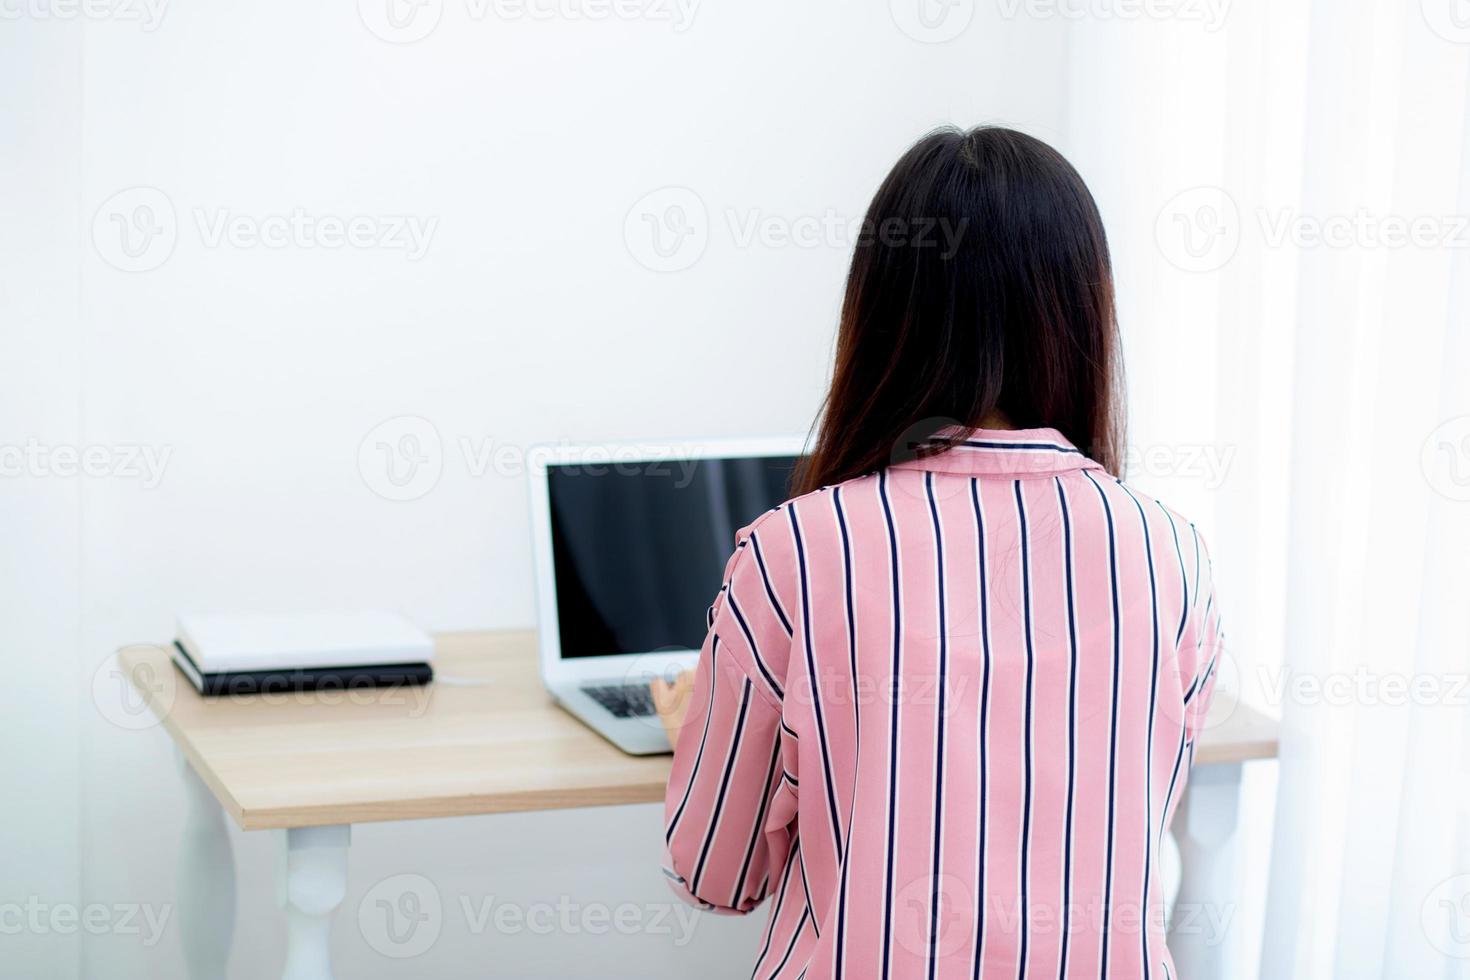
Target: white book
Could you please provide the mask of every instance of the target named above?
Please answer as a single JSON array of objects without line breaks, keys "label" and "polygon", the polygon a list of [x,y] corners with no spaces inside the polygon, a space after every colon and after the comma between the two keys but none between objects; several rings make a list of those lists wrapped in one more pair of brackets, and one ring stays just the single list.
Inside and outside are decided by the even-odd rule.
[{"label": "white book", "polygon": [[285,669],[365,666],[432,662],[433,638],[398,614],[378,611],[281,614],[190,614],[177,617],[178,640],[200,670],[205,674]]}]

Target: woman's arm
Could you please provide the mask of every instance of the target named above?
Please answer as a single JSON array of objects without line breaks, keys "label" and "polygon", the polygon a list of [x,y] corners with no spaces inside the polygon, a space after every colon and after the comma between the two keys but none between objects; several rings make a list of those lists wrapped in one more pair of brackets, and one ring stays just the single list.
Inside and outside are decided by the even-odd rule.
[{"label": "woman's arm", "polygon": [[676,749],[666,800],[666,850],[664,872],[679,895],[704,909],[737,914],[749,912],[764,899],[769,885],[771,856],[766,832],[773,799],[783,791],[781,738],[782,688],[791,639],[774,590],[768,590],[769,575],[749,554],[753,551],[744,538],[727,568],[725,583],[710,610],[710,627],[692,678],[685,674],[672,684],[655,682],[655,698]]},{"label": "woman's arm", "polygon": [[1205,727],[1224,650],[1224,639],[1220,609],[1215,588],[1212,562],[1209,551],[1198,531],[1190,524],[1200,563],[1191,606],[1180,642],[1179,657],[1181,681],[1183,685],[1184,727],[1191,763],[1199,735]]}]

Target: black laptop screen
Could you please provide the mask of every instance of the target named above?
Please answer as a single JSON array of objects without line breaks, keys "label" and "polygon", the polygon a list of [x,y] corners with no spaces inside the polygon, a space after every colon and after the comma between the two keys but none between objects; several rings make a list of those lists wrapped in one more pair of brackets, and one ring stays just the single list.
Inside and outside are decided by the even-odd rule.
[{"label": "black laptop screen", "polygon": [[547,469],[556,596],[562,657],[580,657],[700,648],[706,631],[706,610],[719,589],[725,565],[734,547],[735,532],[787,498],[795,456],[554,465]]}]

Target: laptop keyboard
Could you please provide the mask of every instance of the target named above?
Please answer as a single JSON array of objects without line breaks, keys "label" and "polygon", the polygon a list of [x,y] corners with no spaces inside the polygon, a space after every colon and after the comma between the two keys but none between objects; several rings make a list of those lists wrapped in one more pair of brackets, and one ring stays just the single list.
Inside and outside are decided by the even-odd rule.
[{"label": "laptop keyboard", "polygon": [[656,710],[648,684],[636,683],[634,684],[594,685],[585,686],[580,689],[618,718],[631,718],[653,716]]}]

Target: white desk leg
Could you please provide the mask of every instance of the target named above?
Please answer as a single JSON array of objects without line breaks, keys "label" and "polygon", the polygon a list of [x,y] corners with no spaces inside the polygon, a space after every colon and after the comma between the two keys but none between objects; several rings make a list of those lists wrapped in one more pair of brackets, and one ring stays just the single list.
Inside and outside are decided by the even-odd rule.
[{"label": "white desk leg", "polygon": [[1233,923],[1236,898],[1236,839],[1241,781],[1241,763],[1202,765],[1193,771],[1185,794],[1174,817],[1171,830],[1179,846],[1182,873],[1178,895],[1170,921],[1169,944],[1179,976],[1195,980],[1220,980],[1227,975],[1229,950],[1224,930]]},{"label": "white desk leg", "polygon": [[1181,861],[1179,844],[1172,830],[1163,836],[1158,857],[1158,881],[1163,893],[1165,922],[1166,930],[1173,919],[1173,915],[1181,885]]},{"label": "white desk leg", "polygon": [[177,875],[180,926],[187,973],[191,980],[221,980],[225,977],[232,938],[236,901],[235,871],[232,849],[222,807],[182,754],[178,754],[189,802]]},{"label": "white desk leg", "polygon": [[282,850],[281,901],[287,913],[287,953],[283,980],[332,980],[330,953],[331,916],[345,897],[348,849],[350,842],[350,825],[290,829],[283,832]]}]

